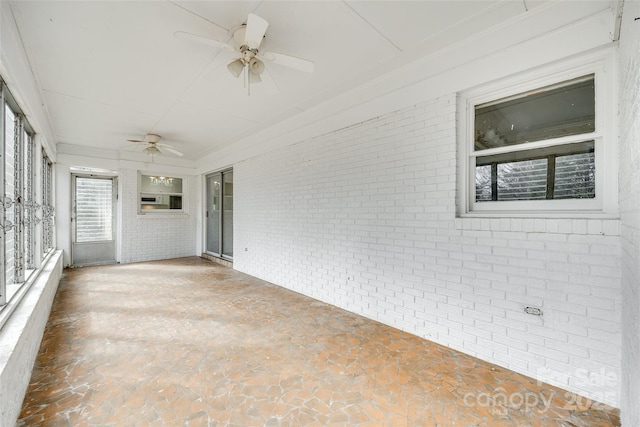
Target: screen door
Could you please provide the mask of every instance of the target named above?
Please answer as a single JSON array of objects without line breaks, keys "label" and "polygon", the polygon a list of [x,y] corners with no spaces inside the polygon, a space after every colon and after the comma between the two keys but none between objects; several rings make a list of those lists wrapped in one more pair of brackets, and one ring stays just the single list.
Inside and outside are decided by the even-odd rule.
[{"label": "screen door", "polygon": [[107,264],[116,262],[114,230],[115,226],[116,177],[103,177],[72,175],[73,191],[74,198],[71,218],[72,224],[72,266]]}]

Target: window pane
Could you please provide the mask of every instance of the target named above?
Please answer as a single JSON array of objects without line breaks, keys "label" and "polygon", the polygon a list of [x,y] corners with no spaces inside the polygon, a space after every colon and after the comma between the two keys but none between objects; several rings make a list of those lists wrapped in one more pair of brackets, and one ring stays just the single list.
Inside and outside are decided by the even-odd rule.
[{"label": "window pane", "polygon": [[591,132],[595,131],[595,95],[594,76],[591,75],[534,91],[476,106],[475,111],[475,151],[481,150]]},{"label": "window pane", "polygon": [[476,167],[476,201],[492,201],[492,190],[491,167],[492,166],[488,165]]},{"label": "window pane", "polygon": [[595,169],[594,140],[578,143],[486,156],[480,156],[476,158],[475,178],[476,202],[520,200],[595,198]]},{"label": "window pane", "polygon": [[231,257],[233,256],[233,172],[223,173],[223,202],[222,206],[223,210],[223,219],[222,254]]},{"label": "window pane", "polygon": [[546,198],[547,173],[547,159],[534,159],[529,160],[499,164],[497,169],[498,177],[498,200],[534,200]]},{"label": "window pane", "polygon": [[31,136],[23,131],[23,186],[24,190],[23,199],[23,203],[25,207],[24,212],[24,245],[25,265],[28,270],[33,270],[35,267],[34,248],[35,242],[35,204],[33,186],[34,182],[33,161],[33,142]]},{"label": "window pane", "polygon": [[42,155],[42,213],[43,235],[42,250],[43,248],[43,255],[45,255],[53,249],[54,233],[54,213],[52,196],[53,176],[53,166],[43,150]]},{"label": "window pane", "polygon": [[173,177],[163,176],[152,176],[141,174],[141,184],[140,191],[144,193],[161,194],[182,194],[182,179]]},{"label": "window pane", "polygon": [[207,177],[207,207],[206,211],[207,227],[207,251],[216,254],[220,254],[220,232],[221,198],[221,173],[217,173]]},{"label": "window pane", "polygon": [[112,221],[113,181],[109,179],[83,178],[79,177],[76,180],[76,229],[77,237],[76,242],[86,242],[112,240],[113,236],[112,231]]},{"label": "window pane", "polygon": [[182,210],[183,202],[182,197],[182,178],[178,178],[165,176],[153,176],[141,174],[140,181],[140,211],[167,210]]},{"label": "window pane", "polygon": [[[15,156],[16,152],[15,141],[15,115],[11,109],[5,105],[5,150],[4,157],[5,167],[4,186],[5,196],[15,202]],[[15,227],[5,230],[5,276],[6,284],[13,284],[15,281],[15,253],[16,236]],[[5,211],[5,221],[15,225],[16,203],[12,203]]]},{"label": "window pane", "polygon": [[555,174],[554,199],[591,198],[595,198],[595,160],[594,151],[590,152],[556,157]]}]

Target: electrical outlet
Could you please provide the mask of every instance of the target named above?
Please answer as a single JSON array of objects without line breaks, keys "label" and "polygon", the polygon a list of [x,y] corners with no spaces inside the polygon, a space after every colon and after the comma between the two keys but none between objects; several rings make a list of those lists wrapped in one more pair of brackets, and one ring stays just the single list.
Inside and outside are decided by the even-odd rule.
[{"label": "electrical outlet", "polygon": [[524,307],[524,312],[528,314],[538,316],[542,316],[543,314],[542,309],[537,307],[533,307],[527,306],[528,307]]}]

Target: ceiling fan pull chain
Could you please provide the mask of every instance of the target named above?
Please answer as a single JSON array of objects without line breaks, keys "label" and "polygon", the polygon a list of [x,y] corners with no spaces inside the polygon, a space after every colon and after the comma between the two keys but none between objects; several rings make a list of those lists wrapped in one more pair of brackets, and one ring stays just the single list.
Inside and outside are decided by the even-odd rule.
[{"label": "ceiling fan pull chain", "polygon": [[246,64],[244,64],[242,72],[243,82],[243,88],[247,89],[248,92],[248,79],[247,68]]},{"label": "ceiling fan pull chain", "polygon": [[250,70],[248,65],[249,64],[245,65],[246,87],[247,89],[247,96],[250,96],[250,85],[251,81],[250,76]]}]

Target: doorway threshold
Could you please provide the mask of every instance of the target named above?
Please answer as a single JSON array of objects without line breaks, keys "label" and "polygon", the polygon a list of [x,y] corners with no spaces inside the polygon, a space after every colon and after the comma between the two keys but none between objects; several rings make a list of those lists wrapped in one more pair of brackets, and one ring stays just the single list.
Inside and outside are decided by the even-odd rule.
[{"label": "doorway threshold", "polygon": [[233,262],[229,260],[219,257],[211,255],[206,253],[202,253],[200,257],[211,261],[217,263],[226,267],[233,268]]}]

